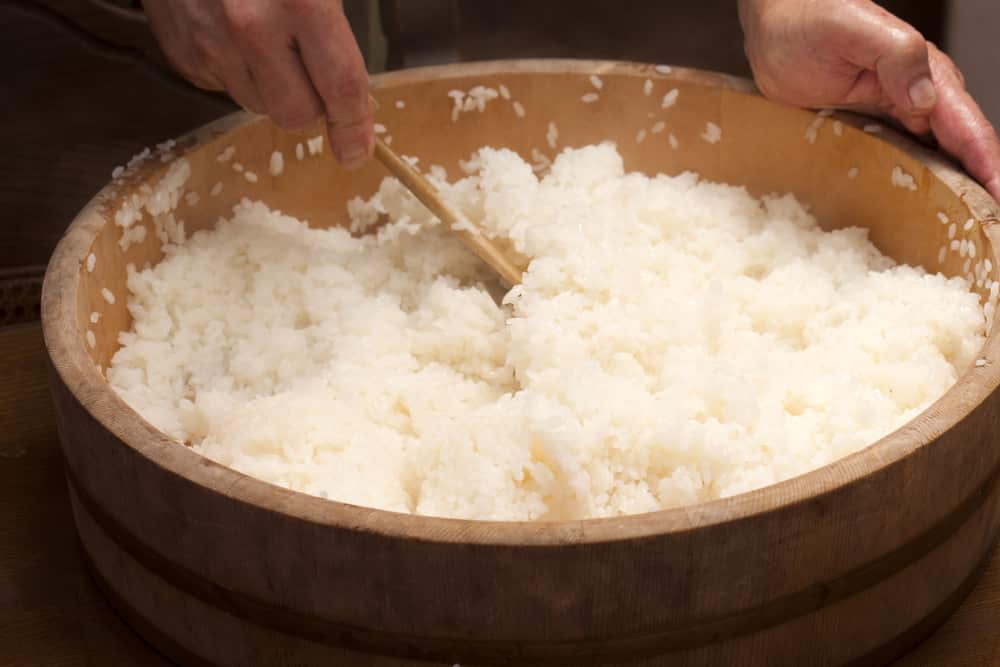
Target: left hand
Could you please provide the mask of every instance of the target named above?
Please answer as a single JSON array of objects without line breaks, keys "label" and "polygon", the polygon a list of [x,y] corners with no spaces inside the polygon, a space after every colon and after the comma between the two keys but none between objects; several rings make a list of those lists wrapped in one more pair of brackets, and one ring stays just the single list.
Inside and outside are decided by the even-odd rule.
[{"label": "left hand", "polygon": [[914,134],[932,133],[942,148],[960,161],[969,173],[986,187],[994,198],[1000,200],[1000,143],[996,132],[965,88],[963,76],[953,62],[912,27],[869,0],[739,0],[739,11],[746,42],[745,47],[759,90],[770,99],[798,106],[840,108],[892,116]]},{"label": "left hand", "polygon": [[143,6],[154,33],[169,60],[187,78],[202,89],[226,90],[235,101],[250,111],[269,114],[279,126],[290,130],[306,128],[325,118],[330,145],[338,161],[347,168],[358,168],[371,156],[373,144],[373,113],[365,64],[339,0],[144,0]]}]

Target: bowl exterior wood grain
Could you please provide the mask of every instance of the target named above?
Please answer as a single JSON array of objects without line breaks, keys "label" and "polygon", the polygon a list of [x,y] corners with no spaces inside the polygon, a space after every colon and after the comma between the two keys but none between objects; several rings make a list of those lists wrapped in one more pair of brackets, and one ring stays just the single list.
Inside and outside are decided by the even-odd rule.
[{"label": "bowl exterior wood grain", "polygon": [[[98,194],[70,227],[49,265],[43,298],[43,318],[52,367],[51,380],[77,527],[92,570],[111,600],[145,637],[183,663],[226,665],[801,665],[885,664],[930,631],[963,598],[997,536],[1000,450],[997,446],[999,359],[997,335],[989,336],[978,365],[920,417],[861,452],[806,475],[752,493],[701,505],[621,518],[555,523],[493,523],[406,516],[333,502],[274,487],[213,463],[158,432],[113,393],[102,375],[128,326],[126,266],[160,259],[154,216],[145,213],[146,239],[123,250],[114,216],[143,185],[154,186],[178,163],[154,157]],[[766,102],[739,80],[703,72],[621,63],[581,61],[512,61],[415,70],[374,77],[374,91],[394,149],[457,173],[457,162],[483,143],[555,156],[545,139],[551,121],[558,127],[559,147],[615,139],[630,170],[671,173],[694,169],[710,179],[746,185],[755,194],[790,191],[806,201],[825,226],[866,225],[876,245],[896,259],[961,276],[990,258],[989,280],[996,280],[996,202],[949,164],[887,130],[863,132],[864,120],[846,116],[827,117]],[[305,134],[284,134],[263,119],[238,114],[195,132],[170,149],[191,171],[173,214],[190,231],[209,227],[245,195],[324,227],[343,222],[346,199],[371,192],[384,174],[376,163],[352,175],[338,169],[328,151],[311,154]],[[453,123],[450,90],[504,84],[512,98],[491,100],[485,112],[462,112]],[[948,245],[948,229],[939,214],[957,223],[962,238],[979,250],[971,268]],[[283,153],[285,168],[279,177],[267,171],[274,150]],[[914,178],[914,189],[892,185],[895,168]],[[706,141],[708,122],[721,128],[721,141]],[[663,110],[661,99],[676,87],[677,104]],[[234,162],[260,176],[254,183],[232,167]],[[667,130],[641,135],[662,119]]]}]

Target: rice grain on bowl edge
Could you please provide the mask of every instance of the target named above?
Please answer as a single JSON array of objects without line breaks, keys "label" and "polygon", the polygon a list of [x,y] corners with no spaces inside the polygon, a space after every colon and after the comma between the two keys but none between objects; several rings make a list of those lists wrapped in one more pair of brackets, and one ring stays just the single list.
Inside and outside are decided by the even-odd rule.
[{"label": "rice grain on bowl edge", "polygon": [[365,231],[386,215],[391,222],[360,238],[343,229],[318,230],[246,199],[216,230],[196,233],[152,269],[130,271],[128,304],[135,321],[107,373],[114,390],[155,426],[214,460],[259,478],[306,493],[393,511],[479,519],[556,520],[637,513],[729,496],[802,474],[866,446],[920,413],[974,363],[984,340],[984,310],[966,282],[896,264],[878,252],[861,228],[825,232],[792,196],[753,198],[740,188],[701,181],[695,174],[649,177],[624,171],[621,158],[610,144],[563,151],[540,181],[527,162],[508,150],[482,149],[478,173],[444,187],[449,197],[471,218],[533,260],[521,284],[508,292],[499,307],[490,295],[491,275],[394,180],[386,180],[372,198],[349,206],[353,232]]}]

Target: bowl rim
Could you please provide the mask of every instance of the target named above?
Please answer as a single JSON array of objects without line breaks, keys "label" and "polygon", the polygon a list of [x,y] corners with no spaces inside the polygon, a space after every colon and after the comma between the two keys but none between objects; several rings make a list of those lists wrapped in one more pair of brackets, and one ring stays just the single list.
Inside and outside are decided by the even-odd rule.
[{"label": "bowl rim", "polygon": [[[109,183],[80,212],[67,229],[49,261],[43,289],[41,321],[51,365],[71,394],[110,434],[160,469],[227,498],[293,520],[334,528],[354,530],[386,537],[437,543],[523,547],[551,547],[592,545],[695,531],[784,510],[829,495],[868,476],[905,461],[955,425],[987,399],[1000,385],[1000,326],[991,329],[980,355],[997,362],[967,370],[944,395],[906,424],[867,447],[805,474],[742,494],[693,505],[617,517],[554,521],[487,521],[404,514],[320,498],[274,485],[221,465],[172,440],[149,423],[118,396],[90,360],[76,316],[80,269],[96,236],[107,221],[101,208],[114,194]],[[372,76],[372,91],[434,79],[463,79],[476,76],[507,74],[621,74],[648,77],[657,65],[603,60],[529,59],[489,61],[421,67]],[[980,186],[947,159],[887,127],[879,136],[923,164],[970,208],[995,250],[1000,242],[995,224],[1000,218],[998,203]],[[738,77],[689,68],[670,67],[671,79],[721,88],[740,94],[758,95],[751,81]],[[179,137],[178,144],[190,150],[239,126],[264,120],[248,112],[236,112]],[[851,114],[836,113],[841,118],[852,118]]]}]

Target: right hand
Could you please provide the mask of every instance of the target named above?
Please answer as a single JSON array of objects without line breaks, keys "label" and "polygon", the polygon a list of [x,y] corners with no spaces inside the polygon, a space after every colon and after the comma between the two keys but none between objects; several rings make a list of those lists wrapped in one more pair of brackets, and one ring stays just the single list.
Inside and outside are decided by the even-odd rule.
[{"label": "right hand", "polygon": [[145,0],[144,8],[161,47],[175,67],[194,84],[207,90],[224,90],[239,104],[250,111],[269,115],[280,127],[291,130],[308,128],[322,118],[326,120],[330,145],[339,163],[348,168],[358,168],[371,157],[373,145],[373,113],[365,64],[339,0]]},{"label": "right hand", "polygon": [[739,0],[739,12],[746,39],[746,51],[758,86],[765,96],[784,103],[811,108],[832,107],[892,116],[915,134],[933,133],[941,148],[958,159],[972,176],[982,183],[995,199],[1000,200],[1000,137],[966,89],[962,74],[951,60],[912,27],[869,0]]}]

